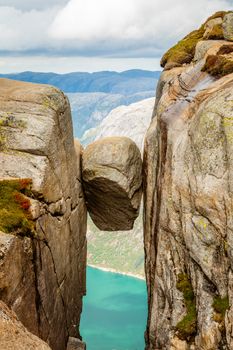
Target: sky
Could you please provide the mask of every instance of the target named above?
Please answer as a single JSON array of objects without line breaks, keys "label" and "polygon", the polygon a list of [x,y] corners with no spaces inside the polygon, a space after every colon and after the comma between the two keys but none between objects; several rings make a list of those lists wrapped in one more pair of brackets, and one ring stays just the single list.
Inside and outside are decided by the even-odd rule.
[{"label": "sky", "polygon": [[112,70],[121,71],[132,68],[138,68],[152,70],[160,69],[159,63],[161,55],[170,47],[192,30],[197,28],[208,16],[219,10],[229,10],[233,8],[233,0],[117,0],[0,0],[0,72],[5,73],[29,70],[46,72],[51,71],[58,72]]}]

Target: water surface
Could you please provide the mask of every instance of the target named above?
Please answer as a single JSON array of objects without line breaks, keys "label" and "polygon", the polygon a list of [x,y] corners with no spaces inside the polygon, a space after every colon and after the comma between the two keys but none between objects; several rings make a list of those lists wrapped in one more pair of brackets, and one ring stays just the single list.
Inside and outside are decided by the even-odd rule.
[{"label": "water surface", "polygon": [[87,344],[87,350],[144,350],[144,332],[146,327],[147,309],[146,282],[132,277],[103,271],[89,267],[87,269],[87,295],[84,299],[84,303],[81,324],[81,332],[83,339]]}]

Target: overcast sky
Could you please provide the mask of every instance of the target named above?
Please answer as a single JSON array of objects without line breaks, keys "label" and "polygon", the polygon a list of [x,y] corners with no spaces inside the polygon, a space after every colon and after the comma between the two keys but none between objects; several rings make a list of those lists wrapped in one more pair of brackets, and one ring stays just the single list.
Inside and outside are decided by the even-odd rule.
[{"label": "overcast sky", "polygon": [[65,72],[74,71],[120,70],[132,68],[139,68],[155,70],[159,68],[159,59],[163,52],[178,40],[192,30],[196,28],[210,15],[219,10],[232,10],[233,0],[99,0],[0,0],[0,72],[7,72],[28,70]]}]

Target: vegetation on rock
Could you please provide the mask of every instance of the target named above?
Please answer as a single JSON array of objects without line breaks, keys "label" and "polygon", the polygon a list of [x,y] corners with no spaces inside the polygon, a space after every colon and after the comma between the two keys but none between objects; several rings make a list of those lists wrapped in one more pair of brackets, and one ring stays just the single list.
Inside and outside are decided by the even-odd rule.
[{"label": "vegetation on rock", "polygon": [[25,236],[29,236],[33,235],[34,227],[29,210],[30,206],[30,200],[26,196],[31,194],[31,179],[18,179],[16,180],[1,180],[0,183],[0,230],[7,233],[12,233],[18,235]]},{"label": "vegetation on rock", "polygon": [[228,296],[226,296],[222,298],[219,296],[215,296],[213,302],[212,306],[213,306],[215,313],[216,313],[214,317],[215,320],[220,323],[224,321],[225,315],[226,312],[230,305],[229,304],[229,300]]},{"label": "vegetation on rock", "polygon": [[216,24],[218,25],[215,25],[205,37],[205,40],[220,40],[224,39],[223,31],[222,26],[221,24]]},{"label": "vegetation on rock", "polygon": [[[181,40],[174,46],[167,51],[164,55],[161,60],[161,66],[166,68],[166,64],[169,69],[169,65],[174,66],[181,66],[182,64],[186,64],[191,63],[194,57],[195,51],[196,46],[199,41],[205,39],[203,38],[205,31],[205,27],[208,21],[217,18],[223,18],[227,12],[223,11],[219,11],[207,19],[207,21],[197,30],[195,30],[186,36]],[[218,24],[213,27],[213,28],[206,39],[223,39],[223,34],[222,25]]]},{"label": "vegetation on rock", "polygon": [[218,52],[217,55],[223,55],[228,54],[233,52],[233,44],[228,44],[230,45],[225,45],[221,46],[221,47]]},{"label": "vegetation on rock", "polygon": [[204,34],[205,30],[203,25],[201,28],[192,32],[186,36],[181,40],[174,46],[165,53],[161,60],[161,66],[164,67],[168,63],[174,63],[178,66],[186,63],[187,64],[191,62],[194,56],[197,43],[201,40]]},{"label": "vegetation on rock", "polygon": [[217,78],[220,78],[228,74],[229,74],[233,73],[233,60],[229,59],[226,57],[222,55],[209,55],[206,60],[206,62],[202,70]]},{"label": "vegetation on rock", "polygon": [[195,296],[193,290],[192,285],[189,278],[187,274],[183,273],[179,273],[178,278],[177,284],[176,286],[179,291],[183,293],[184,300],[187,312],[183,319],[176,325],[176,329],[179,337],[180,339],[190,341],[196,333],[197,327],[197,318],[195,300]]}]

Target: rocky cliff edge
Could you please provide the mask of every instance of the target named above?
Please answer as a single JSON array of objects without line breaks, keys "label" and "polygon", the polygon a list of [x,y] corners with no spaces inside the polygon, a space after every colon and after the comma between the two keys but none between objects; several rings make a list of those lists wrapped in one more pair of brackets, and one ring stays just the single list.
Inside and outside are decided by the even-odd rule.
[{"label": "rocky cliff edge", "polygon": [[163,56],[161,63],[165,69],[161,76],[158,87],[153,119],[147,134],[144,157],[145,199],[145,212],[144,225],[146,260],[146,268],[149,302],[148,325],[146,335],[147,349],[180,350],[208,350],[233,349],[233,224],[232,217],[233,199],[233,12],[218,12],[207,20],[199,29],[188,35]]},{"label": "rocky cliff edge", "polygon": [[49,86],[31,84],[0,79],[0,232],[0,299],[4,302],[16,313],[18,318],[29,331],[46,341],[53,350],[64,350],[69,336],[79,337],[78,329],[82,307],[82,297],[85,293],[86,245],[86,209],[81,184],[80,161],[80,144],[74,145],[69,103],[65,96],[57,89]]}]

